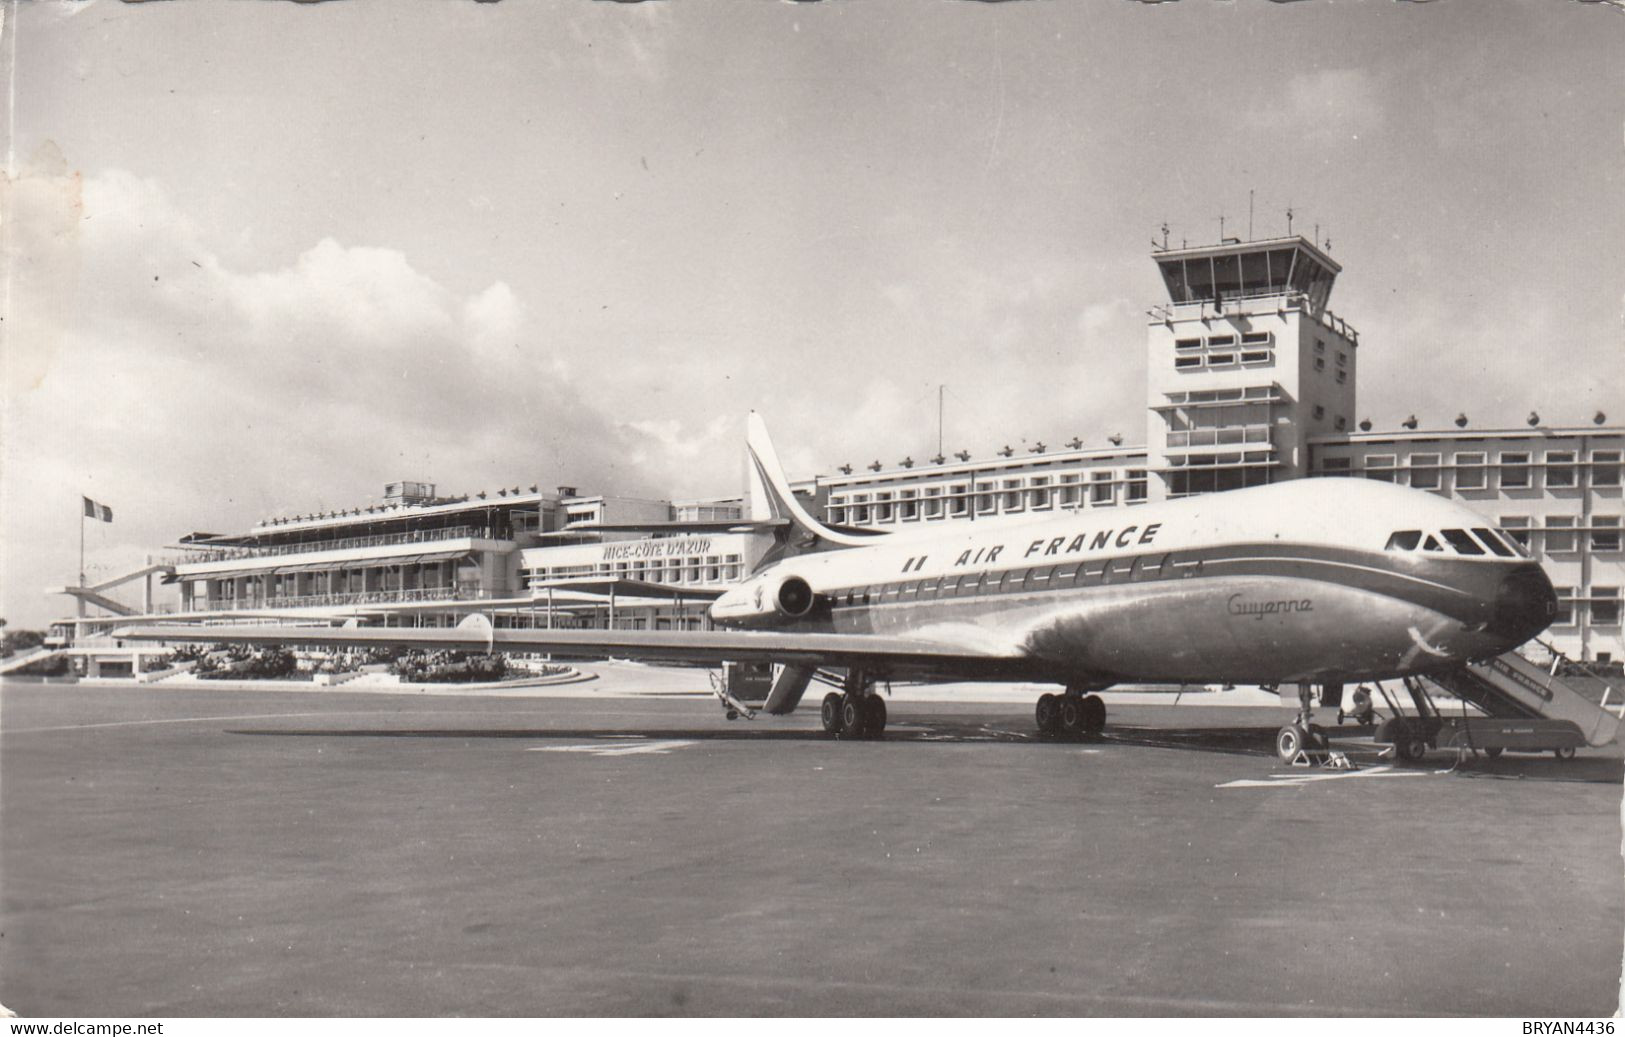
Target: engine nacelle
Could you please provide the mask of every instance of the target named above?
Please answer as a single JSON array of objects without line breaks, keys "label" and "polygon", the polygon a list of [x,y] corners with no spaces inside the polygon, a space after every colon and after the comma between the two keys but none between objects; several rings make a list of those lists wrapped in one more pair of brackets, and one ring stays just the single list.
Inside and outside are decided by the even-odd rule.
[{"label": "engine nacelle", "polygon": [[779,621],[802,619],[811,614],[818,605],[819,597],[804,578],[793,574],[766,576],[729,591],[713,603],[710,611],[713,619],[723,624],[746,625],[768,624]]}]

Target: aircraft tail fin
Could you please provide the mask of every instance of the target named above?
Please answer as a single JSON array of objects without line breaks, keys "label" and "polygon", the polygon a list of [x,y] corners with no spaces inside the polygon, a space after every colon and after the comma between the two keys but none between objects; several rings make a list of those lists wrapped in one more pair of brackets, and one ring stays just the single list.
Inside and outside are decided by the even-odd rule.
[{"label": "aircraft tail fin", "polygon": [[761,415],[753,411],[749,414],[747,435],[749,519],[755,523],[786,519],[799,534],[831,544],[846,547],[874,543],[872,537],[856,536],[831,529],[810,515],[796,498],[785,476]]}]

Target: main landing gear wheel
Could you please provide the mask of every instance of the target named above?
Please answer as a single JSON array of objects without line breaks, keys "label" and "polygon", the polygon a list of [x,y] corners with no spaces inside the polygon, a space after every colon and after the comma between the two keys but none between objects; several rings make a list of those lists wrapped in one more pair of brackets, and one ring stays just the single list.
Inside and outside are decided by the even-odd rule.
[{"label": "main landing gear wheel", "polygon": [[887,707],[884,700],[878,694],[870,694],[865,701],[867,733],[872,737],[879,737],[884,730],[887,720]]},{"label": "main landing gear wheel", "polygon": [[1040,732],[1046,734],[1056,734],[1060,729],[1060,697],[1052,693],[1045,693],[1038,698],[1035,713],[1037,726]]},{"label": "main landing gear wheel", "polygon": [[1553,750],[1555,757],[1561,761],[1568,761],[1574,759],[1576,752],[1575,747],[1564,747]]},{"label": "main landing gear wheel", "polygon": [[1492,760],[1498,759],[1503,754],[1503,747],[1489,747],[1483,750],[1486,756]]},{"label": "main landing gear wheel", "polygon": [[844,695],[841,710],[842,734],[849,738],[863,738],[867,732],[869,712],[863,699],[855,695]]},{"label": "main landing gear wheel", "polygon": [[840,735],[842,728],[842,696],[834,692],[829,692],[824,696],[821,706],[821,719],[823,728],[826,733],[833,735]]},{"label": "main landing gear wheel", "polygon": [[1080,698],[1074,695],[1064,695],[1059,708],[1060,724],[1062,731],[1069,736],[1077,736],[1082,734],[1084,729],[1084,712]]},{"label": "main landing gear wheel", "polygon": [[1082,732],[1087,737],[1095,737],[1101,734],[1105,726],[1107,714],[1106,706],[1103,699],[1093,693],[1083,697],[1080,703]]}]

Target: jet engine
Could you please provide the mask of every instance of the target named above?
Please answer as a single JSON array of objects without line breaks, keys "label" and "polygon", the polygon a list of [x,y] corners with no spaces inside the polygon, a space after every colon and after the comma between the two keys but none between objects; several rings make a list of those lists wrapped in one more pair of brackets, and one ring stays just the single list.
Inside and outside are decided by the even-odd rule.
[{"label": "jet engine", "polygon": [[767,576],[727,593],[713,604],[710,614],[719,622],[737,624],[769,623],[775,620],[792,620],[804,618],[812,613],[820,598],[804,578],[791,574],[779,576]]}]

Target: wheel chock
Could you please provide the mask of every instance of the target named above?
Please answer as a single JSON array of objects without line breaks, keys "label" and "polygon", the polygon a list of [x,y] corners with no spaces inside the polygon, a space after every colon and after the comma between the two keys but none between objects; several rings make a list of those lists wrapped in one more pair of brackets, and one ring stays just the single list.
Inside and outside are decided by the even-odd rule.
[{"label": "wheel chock", "polygon": [[1358,770],[1357,765],[1342,751],[1326,749],[1300,749],[1289,765],[1300,768],[1317,767],[1324,767],[1335,770]]}]

